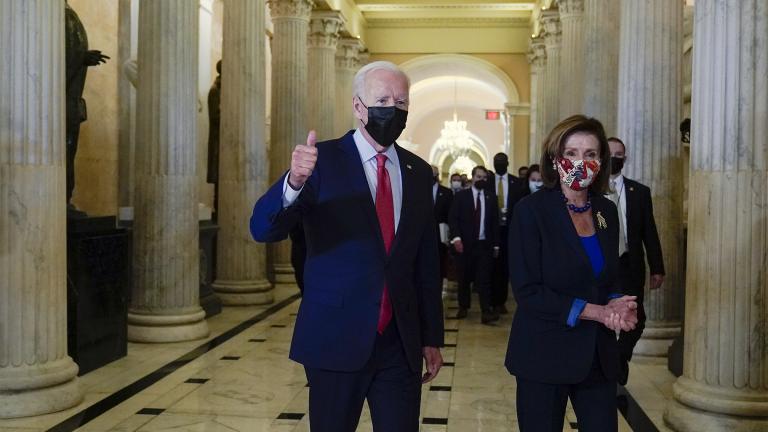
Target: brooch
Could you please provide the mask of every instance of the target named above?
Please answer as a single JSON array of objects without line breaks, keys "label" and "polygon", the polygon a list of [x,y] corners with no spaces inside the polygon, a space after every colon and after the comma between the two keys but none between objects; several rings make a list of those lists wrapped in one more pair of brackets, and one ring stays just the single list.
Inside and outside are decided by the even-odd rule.
[{"label": "brooch", "polygon": [[601,229],[606,229],[607,227],[607,223],[600,211],[598,211],[596,216],[598,223],[598,227]]}]

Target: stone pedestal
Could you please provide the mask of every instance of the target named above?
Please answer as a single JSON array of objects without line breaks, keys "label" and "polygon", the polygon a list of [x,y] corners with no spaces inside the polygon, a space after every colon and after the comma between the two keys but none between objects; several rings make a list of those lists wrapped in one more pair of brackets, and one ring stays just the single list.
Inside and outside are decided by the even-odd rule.
[{"label": "stone pedestal", "polygon": [[6,55],[0,66],[3,78],[0,84],[0,418],[7,418],[39,415],[66,409],[78,404],[83,398],[77,379],[78,367],[67,354],[65,170],[64,79],[64,2],[48,0],[7,0],[0,3],[0,51]]},{"label": "stone pedestal", "polygon": [[530,42],[530,47],[528,55],[528,59],[530,66],[531,86],[530,123],[529,164],[536,164],[540,163],[542,143],[548,131],[544,129],[546,113],[546,104],[545,97],[546,91],[545,84],[546,62],[546,49],[544,41],[542,37],[533,37]]},{"label": "stone pedestal", "polygon": [[628,158],[624,172],[626,176],[650,187],[658,230],[661,242],[667,279],[661,289],[645,292],[645,308],[648,320],[642,338],[635,349],[635,354],[641,356],[664,357],[671,342],[680,333],[681,295],[684,285],[684,257],[682,253],[683,224],[682,217],[682,168],[681,145],[678,127],[680,122],[682,86],[681,73],[682,61],[683,1],[649,0],[640,2],[624,0],[621,5],[621,19],[618,136],[626,143]]},{"label": "stone pedestal", "polygon": [[134,284],[128,319],[128,339],[137,342],[171,342],[198,339],[208,336],[208,327],[199,303],[199,269],[196,146],[198,4],[197,0],[165,0],[156,2],[144,1],[140,4],[139,21],[138,64],[141,78],[138,83],[137,104],[135,212],[133,242],[134,253],[133,260]]},{"label": "stone pedestal", "polygon": [[557,7],[542,11],[541,18],[541,22],[544,28],[543,38],[545,42],[547,62],[546,62],[544,78],[545,98],[545,110],[546,116],[544,126],[545,133],[543,137],[545,139],[549,131],[560,121],[560,72],[562,36],[560,19]]},{"label": "stone pedestal", "polygon": [[695,14],[691,146],[691,179],[688,232],[689,236],[684,372],[673,387],[675,402],[665,412],[665,421],[677,431],[768,431],[768,341],[766,337],[768,310],[768,281],[766,274],[768,259],[768,169],[766,165],[768,126],[766,115],[768,111],[768,4],[759,0],[697,0]]},{"label": "stone pedestal", "polygon": [[336,87],[335,98],[336,102],[335,115],[335,136],[339,137],[346,133],[351,129],[358,127],[358,121],[354,116],[352,110],[352,101],[354,96],[353,87],[354,75],[359,68],[361,63],[361,54],[364,48],[358,39],[352,38],[346,38],[340,40],[337,45],[337,49],[335,58],[336,66]]},{"label": "stone pedestal", "polygon": [[572,115],[581,113],[584,84],[584,59],[585,55],[584,48],[584,0],[559,0],[558,3],[562,28],[562,41],[560,83],[560,101],[559,112],[560,118],[566,118]]},{"label": "stone pedestal", "polygon": [[616,123],[618,96],[619,55],[619,43],[620,1],[612,0],[585,0],[584,61],[584,80],[582,113],[600,120],[608,136],[616,135]]},{"label": "stone pedestal", "polygon": [[[246,216],[250,214],[256,197],[264,193],[268,186],[268,167],[266,137],[265,5],[263,0],[226,0],[224,11],[222,66],[221,134],[219,203],[216,281],[212,286],[225,305],[269,304],[274,300],[273,287],[267,278],[266,247],[253,241],[250,234]],[[279,142],[273,141],[273,153],[280,153]],[[279,93],[272,100],[283,98]]]},{"label": "stone pedestal", "polygon": [[307,93],[309,101],[308,120],[308,128],[316,130],[318,142],[335,138],[334,130],[336,93],[336,75],[335,58],[339,33],[343,25],[343,20],[339,12],[327,11],[316,11],[312,13],[308,43],[309,76]]},{"label": "stone pedestal", "polygon": [[[272,86],[270,170],[270,180],[275,181],[290,169],[291,156],[295,145],[306,143],[308,131],[307,126],[307,40],[311,10],[314,5],[313,0],[268,0],[274,29],[274,35],[272,41]],[[275,283],[288,284],[295,284],[295,278],[290,259],[290,242],[284,241],[271,246],[273,272]]]}]

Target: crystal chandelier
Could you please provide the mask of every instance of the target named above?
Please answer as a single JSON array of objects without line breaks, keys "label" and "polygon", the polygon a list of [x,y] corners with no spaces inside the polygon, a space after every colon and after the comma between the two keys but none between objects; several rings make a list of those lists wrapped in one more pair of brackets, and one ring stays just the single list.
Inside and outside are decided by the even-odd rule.
[{"label": "crystal chandelier", "polygon": [[436,144],[441,152],[448,152],[455,161],[462,157],[466,157],[471,153],[473,144],[469,131],[466,129],[467,121],[459,121],[457,117],[456,106],[456,82],[454,82],[454,106],[453,119],[444,122],[444,128],[440,131],[440,136]]}]

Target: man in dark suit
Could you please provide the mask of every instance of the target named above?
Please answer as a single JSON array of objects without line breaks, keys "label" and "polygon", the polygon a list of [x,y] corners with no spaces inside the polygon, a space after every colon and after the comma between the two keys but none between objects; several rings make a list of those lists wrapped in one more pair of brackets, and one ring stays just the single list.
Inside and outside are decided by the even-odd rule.
[{"label": "man in dark suit", "polygon": [[619,282],[625,295],[637,296],[638,310],[638,325],[634,330],[621,333],[619,338],[620,360],[620,370],[618,382],[623,385],[627,382],[629,369],[628,364],[632,356],[633,349],[641,337],[646,319],[643,303],[646,272],[646,257],[650,268],[650,289],[658,289],[664,281],[664,267],[661,246],[654,218],[650,189],[646,186],[624,177],[621,173],[626,159],[626,147],[619,138],[612,137],[608,139],[611,155],[611,194],[607,195],[617,206],[620,220],[619,263]]},{"label": "man in dark suit", "polygon": [[457,193],[452,204],[449,219],[452,245],[459,256],[459,308],[456,319],[466,318],[471,304],[471,294],[470,285],[473,281],[478,294],[481,308],[481,323],[488,324],[498,320],[500,316],[491,308],[491,280],[494,260],[499,254],[498,207],[494,194],[488,191],[488,171],[483,166],[477,166],[472,171],[472,187]]},{"label": "man in dark suit", "polygon": [[[290,170],[256,202],[251,220],[251,233],[255,240],[263,242],[283,241],[297,221],[303,223],[307,248],[303,297],[298,313],[289,357],[304,365],[310,388],[309,403],[310,428],[314,432],[354,432],[364,403],[367,398],[375,431],[419,431],[420,385],[434,378],[443,364],[439,349],[443,342],[443,322],[437,243],[431,192],[431,168],[422,160],[393,142],[405,127],[409,96],[409,78],[391,62],[373,62],[360,69],[355,77],[353,108],[360,127],[338,139],[315,144],[315,133],[311,130],[306,145],[298,145],[293,153]],[[427,368],[422,377],[422,356]]]},{"label": "man in dark suit", "polygon": [[437,166],[432,165],[433,180],[432,193],[433,198],[436,227],[438,231],[438,245],[440,260],[440,270],[441,280],[447,276],[447,247],[444,242],[445,238],[440,234],[448,228],[448,218],[453,196],[453,192],[448,188],[439,184],[439,170]]},{"label": "man in dark suit", "polygon": [[493,159],[495,173],[492,173],[494,188],[499,209],[499,227],[500,249],[498,256],[494,262],[490,304],[494,312],[507,315],[508,311],[505,304],[508,298],[509,289],[508,238],[508,223],[512,218],[513,209],[517,202],[526,195],[525,182],[517,177],[508,173],[509,162],[506,153],[497,153]]}]

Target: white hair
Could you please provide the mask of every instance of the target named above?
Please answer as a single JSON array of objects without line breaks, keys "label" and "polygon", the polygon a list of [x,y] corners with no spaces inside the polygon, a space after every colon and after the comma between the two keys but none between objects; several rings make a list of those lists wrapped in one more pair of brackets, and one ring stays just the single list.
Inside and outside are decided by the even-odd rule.
[{"label": "white hair", "polygon": [[406,79],[408,87],[410,87],[410,79],[396,64],[386,61],[375,61],[360,68],[355,75],[353,83],[353,89],[354,95],[362,98],[365,90],[365,80],[368,73],[379,70],[387,70],[401,74]]}]

